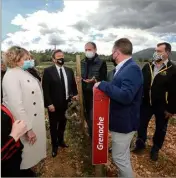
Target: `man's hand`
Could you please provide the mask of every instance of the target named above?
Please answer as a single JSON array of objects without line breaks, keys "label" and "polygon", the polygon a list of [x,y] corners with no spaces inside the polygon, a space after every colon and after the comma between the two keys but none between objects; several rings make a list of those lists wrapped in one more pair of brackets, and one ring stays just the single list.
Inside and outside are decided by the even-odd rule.
[{"label": "man's hand", "polygon": [[36,141],[37,140],[36,135],[32,130],[29,130],[26,135],[27,137],[28,142],[29,140],[29,144],[32,144],[33,145]]},{"label": "man's hand", "polygon": [[96,82],[95,79],[87,79],[82,81],[85,81],[83,82],[90,83],[95,83]]},{"label": "man's hand", "polygon": [[98,82],[93,85],[95,86],[93,87],[98,88],[98,86],[99,86],[101,82]]},{"label": "man's hand", "polygon": [[48,108],[50,112],[55,112],[55,108],[54,105],[50,105],[49,107],[48,105]]},{"label": "man's hand", "polygon": [[22,120],[17,120],[13,123],[12,127],[12,129],[10,135],[10,136],[14,138],[15,142],[16,141],[27,132],[27,127],[24,121]]},{"label": "man's hand", "polygon": [[176,119],[176,114],[174,114],[173,113],[172,118]]},{"label": "man's hand", "polygon": [[168,119],[172,118],[173,114],[169,113],[170,112],[165,111],[165,118]]},{"label": "man's hand", "polygon": [[78,76],[76,76],[76,79],[77,83],[80,83],[82,79],[82,78]]},{"label": "man's hand", "polygon": [[73,96],[72,99],[78,101],[79,100],[79,96],[77,95],[75,96]]}]

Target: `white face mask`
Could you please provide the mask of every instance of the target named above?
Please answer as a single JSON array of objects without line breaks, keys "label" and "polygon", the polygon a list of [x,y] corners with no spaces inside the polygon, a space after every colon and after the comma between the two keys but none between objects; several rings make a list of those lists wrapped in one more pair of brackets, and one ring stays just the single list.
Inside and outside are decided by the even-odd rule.
[{"label": "white face mask", "polygon": [[95,55],[96,54],[92,51],[86,51],[85,54],[88,59],[90,59],[94,57]]},{"label": "white face mask", "polygon": [[164,60],[163,55],[159,54],[156,52],[153,54],[153,60],[159,62],[157,61],[161,61]]}]

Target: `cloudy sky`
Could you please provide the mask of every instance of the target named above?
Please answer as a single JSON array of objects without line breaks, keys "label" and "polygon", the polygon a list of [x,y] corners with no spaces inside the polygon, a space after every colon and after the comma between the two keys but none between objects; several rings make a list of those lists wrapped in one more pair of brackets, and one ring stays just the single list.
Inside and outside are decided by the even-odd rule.
[{"label": "cloudy sky", "polygon": [[173,50],[176,50],[176,0],[98,0],[100,1],[92,0],[85,1],[81,0],[74,1],[68,0],[2,0],[2,49],[5,50],[12,45],[19,45],[31,50],[36,50],[53,49],[55,45],[62,50],[70,52],[83,51],[85,43],[89,41],[94,41],[97,45],[99,54],[110,54],[111,52],[114,41],[122,37],[126,37],[130,39],[134,46],[134,52],[150,47],[154,47],[159,42],[167,41],[171,43]]}]

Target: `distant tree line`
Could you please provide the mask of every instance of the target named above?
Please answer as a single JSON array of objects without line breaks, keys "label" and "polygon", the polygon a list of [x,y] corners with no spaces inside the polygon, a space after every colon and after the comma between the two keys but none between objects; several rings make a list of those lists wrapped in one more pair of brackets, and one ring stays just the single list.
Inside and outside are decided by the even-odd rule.
[{"label": "distant tree line", "polygon": [[[37,66],[41,64],[42,63],[48,63],[52,61],[51,57],[53,50],[51,49],[47,49],[43,51],[41,51],[31,50],[30,52],[35,60],[35,62]],[[80,52],[74,53],[64,52],[65,58],[65,62],[71,62],[69,61],[76,62],[76,55],[80,55],[82,60],[85,56],[84,52]],[[110,55],[106,56],[108,55],[99,55],[101,59],[108,62],[109,60],[110,62]],[[149,62],[150,60],[151,59],[146,59],[140,58],[135,60],[138,62]],[[1,54],[3,53],[1,50]]]},{"label": "distant tree line", "polygon": [[[49,49],[44,50],[46,51],[37,51],[33,50],[29,52],[33,55],[34,60],[35,58],[36,64],[36,65],[40,65],[40,63],[51,62],[52,58],[51,60],[51,57],[53,50]],[[65,62],[71,62],[69,61],[76,62],[76,55],[80,55],[82,60],[85,56],[84,52],[72,53],[64,52],[65,58]],[[103,55],[99,55],[101,59],[106,61],[110,61],[110,56]]]}]

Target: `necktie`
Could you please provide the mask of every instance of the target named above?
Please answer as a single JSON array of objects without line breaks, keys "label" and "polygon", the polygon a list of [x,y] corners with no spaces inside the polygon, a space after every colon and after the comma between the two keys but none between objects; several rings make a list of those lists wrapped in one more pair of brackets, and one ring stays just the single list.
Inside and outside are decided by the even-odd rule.
[{"label": "necktie", "polygon": [[60,69],[60,77],[62,86],[62,90],[64,95],[65,100],[66,98],[66,94],[65,83],[63,74],[62,69],[61,67]]}]

